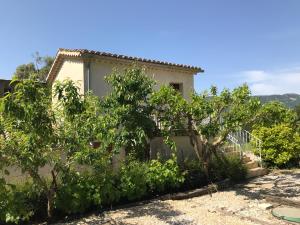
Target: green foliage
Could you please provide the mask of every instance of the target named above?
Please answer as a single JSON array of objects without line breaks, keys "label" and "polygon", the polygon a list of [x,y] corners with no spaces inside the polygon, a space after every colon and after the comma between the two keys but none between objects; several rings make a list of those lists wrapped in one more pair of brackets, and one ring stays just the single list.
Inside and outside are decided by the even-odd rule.
[{"label": "green foliage", "polygon": [[289,124],[294,127],[297,117],[296,113],[291,109],[287,108],[284,104],[276,101],[272,101],[265,104],[260,108],[256,115],[255,123],[254,125],[254,129],[260,127],[271,127],[282,123]]},{"label": "green foliage", "polygon": [[55,118],[58,125],[57,133],[59,140],[57,148],[64,149],[64,151],[67,155],[67,159],[72,161],[72,163],[76,163],[92,165],[102,157],[105,153],[103,149],[94,149],[89,146],[89,142],[96,140],[96,136],[101,132],[102,123],[100,115],[100,99],[92,95],[89,93],[83,96],[79,94],[79,89],[72,80],[66,80],[65,81],[56,83],[54,89],[54,96],[58,99],[54,106],[55,110]]},{"label": "green foliage", "polygon": [[120,186],[121,196],[129,200],[135,200],[140,199],[146,195],[147,193],[147,176],[146,178],[147,170],[148,169],[146,163],[140,162],[135,160],[131,160],[125,164],[121,167],[120,176]]},{"label": "green foliage", "polygon": [[185,172],[185,177],[184,186],[188,187],[189,188],[195,188],[203,186],[207,184],[207,178],[205,173],[203,169],[204,168],[202,162],[199,162],[199,160],[192,160],[188,159],[190,160],[185,160],[183,165],[182,168]]},{"label": "green foliage", "polygon": [[300,158],[300,137],[299,133],[294,130],[289,124],[280,124],[270,127],[272,128],[265,127],[261,127],[254,130],[253,134],[260,138],[262,141],[262,158],[268,165],[273,166],[284,167],[289,166],[290,163],[295,165]]},{"label": "green foliage", "polygon": [[[240,158],[238,157],[228,157],[227,160],[228,160],[227,164],[227,177],[233,181],[237,181],[235,182],[241,181],[246,179],[247,171],[247,170],[246,166],[242,163]],[[226,168],[224,168],[225,169],[226,171]]]},{"label": "green foliage", "polygon": [[51,100],[48,88],[35,80],[35,76],[30,79],[24,80],[16,84],[14,92],[9,94],[2,99],[2,109],[1,114],[3,119],[2,122],[6,130],[2,134],[3,141],[0,148],[0,152],[6,165],[13,165],[17,166],[23,170],[29,172],[37,181],[38,179],[36,176],[38,168],[43,166],[52,159],[53,152],[50,145],[55,142],[55,138],[53,129],[54,119],[53,115],[50,109]]},{"label": "green foliage", "polygon": [[[234,89],[230,92],[229,90],[225,89],[218,94],[216,87],[212,87],[209,92],[205,92],[201,94],[193,94],[192,96],[191,109],[190,109],[197,129],[201,135],[205,136],[207,140],[212,139],[214,143],[218,138],[221,144],[223,144],[228,133],[236,130],[246,125],[251,122],[253,114],[259,107],[259,103],[257,99],[253,98],[247,85],[243,85]],[[206,123],[202,122],[206,121]]]},{"label": "green foliage", "polygon": [[45,196],[41,189],[36,185],[30,183],[26,183],[21,185],[10,185],[6,184],[1,180],[0,199],[0,221],[4,221],[8,223],[18,223],[21,221],[27,221],[34,215],[38,213],[41,215],[43,213],[39,210],[42,208],[45,208]]},{"label": "green foliage", "polygon": [[182,96],[170,87],[163,87],[152,95],[151,102],[156,116],[161,125],[161,132],[163,136],[167,137],[172,134],[176,134],[178,130],[183,130],[189,137],[199,161],[203,162],[206,173],[208,177],[208,166],[212,155],[218,156],[218,148],[224,144],[229,133],[234,131],[251,123],[253,119],[253,115],[258,109],[260,105],[258,100],[252,97],[248,86],[244,85],[231,91],[225,89],[218,94],[217,87],[212,87],[211,89],[200,94],[192,93],[190,101],[185,100]]},{"label": "green foliage", "polygon": [[295,107],[295,111],[297,115],[297,119],[296,126],[299,133],[300,131],[300,104]]},{"label": "green foliage", "polygon": [[29,78],[30,75],[34,73],[36,73],[36,69],[34,63],[30,63],[26,64],[23,64],[17,67],[15,73],[14,72],[14,77],[20,79],[24,79]]},{"label": "green foliage", "polygon": [[164,162],[160,162],[159,160],[151,160],[148,162],[140,162],[135,160],[131,160],[126,164],[122,167],[120,175],[120,189],[123,197],[129,200],[139,199],[147,195],[152,194],[159,193],[163,193],[167,191],[173,191],[177,189],[184,181],[184,173],[181,172],[179,167],[174,159],[170,159]]},{"label": "green foliage", "polygon": [[[76,167],[77,163],[92,165],[97,161],[97,167],[108,164],[104,160],[109,161],[110,158],[103,149],[93,149],[89,147],[89,141],[96,135],[98,127],[98,118],[96,109],[99,108],[99,101],[88,94],[85,98],[79,95],[78,89],[72,82],[68,81],[58,84],[54,90],[57,97],[57,105],[52,107],[52,102],[49,88],[45,85],[37,81],[37,74],[27,79],[18,81],[13,92],[4,97],[1,104],[1,111],[0,154],[1,165],[10,166],[14,166],[29,174],[35,184],[42,188],[48,199],[48,217],[51,217],[54,205],[54,201],[57,189],[57,185],[59,177],[64,175]],[[47,174],[39,174],[39,169],[46,165],[51,165],[51,171]]]},{"label": "green foliage", "polygon": [[[250,97],[250,91],[245,85],[232,91],[224,90],[219,95],[214,87],[208,92],[199,95],[194,93],[188,102],[179,93],[168,87],[163,87],[153,94],[153,81],[146,76],[143,69],[133,66],[121,72],[116,71],[105,79],[113,90],[106,98],[100,99],[91,93],[81,95],[75,83],[69,80],[56,83],[53,92],[54,102],[47,86],[37,81],[40,74],[35,74],[27,79],[19,80],[16,84],[14,92],[1,99],[0,110],[0,169],[5,172],[5,166],[15,166],[31,177],[33,184],[25,187],[15,187],[0,179],[0,219],[15,222],[27,220],[37,215],[46,215],[51,218],[53,212],[60,214],[82,213],[94,207],[108,206],[123,200],[132,201],[148,196],[176,190],[184,184],[186,177],[191,175],[191,170],[184,174],[177,164],[175,155],[177,147],[170,137],[180,130],[189,135],[200,160],[194,170],[199,175],[197,179],[203,179],[204,166],[213,151],[222,144],[227,134],[249,121],[258,104],[256,100]],[[166,144],[173,150],[171,159],[165,161],[149,160],[149,140],[156,134],[162,135]],[[227,174],[221,174],[218,178],[229,177],[234,180],[242,178],[243,170],[239,161],[229,160],[229,164],[221,168]],[[119,172],[113,171],[111,164],[112,157],[124,146],[128,157]],[[51,167],[49,174],[43,175],[38,171],[47,164]],[[88,144],[95,141],[100,142],[100,147],[94,149]],[[159,130],[154,121],[153,115],[157,118],[161,125]],[[78,173],[83,168],[90,173]],[[37,55],[37,62],[42,59]]]},{"label": "green foliage", "polygon": [[35,62],[33,64],[33,62],[26,64],[19,65],[14,73],[13,77],[17,79],[28,79],[33,74],[37,74],[39,79],[40,80],[44,81],[49,72],[54,61],[54,57],[47,56],[43,57],[40,56],[38,52],[36,52],[34,56],[34,58]]},{"label": "green foliage", "polygon": [[149,187],[152,192],[159,192],[161,193],[167,191],[174,190],[180,186],[184,181],[184,174],[181,172],[179,167],[175,159],[168,159],[168,160],[164,162],[160,162],[159,160],[152,160],[149,162],[147,176],[147,182]]},{"label": "green foliage", "polygon": [[238,182],[246,179],[247,172],[247,168],[246,167],[238,156],[227,156],[225,161],[221,161],[217,158],[213,158],[212,163],[211,161],[210,173],[213,180],[221,180],[227,178],[228,178],[233,181]]},{"label": "green foliage", "polygon": [[76,213],[81,213],[86,211],[90,208],[95,205],[101,205],[101,198],[100,187],[97,183],[95,177],[90,175],[82,175],[78,173],[71,173],[65,175],[62,179],[61,186],[60,184],[59,189],[55,203],[56,209],[62,212],[67,214]]},{"label": "green foliage", "polygon": [[103,121],[108,131],[109,131],[104,138],[110,141],[116,151],[121,147],[125,147],[127,153],[131,152],[140,158],[145,158],[145,147],[148,142],[149,138],[153,136],[155,125],[152,119],[151,114],[152,110],[148,102],[150,94],[152,93],[152,87],[154,83],[150,78],[146,76],[144,70],[133,65],[131,68],[126,69],[122,72],[118,71],[114,71],[111,75],[105,78],[108,84],[112,87],[112,91],[104,100],[102,106],[102,111],[105,115]]}]

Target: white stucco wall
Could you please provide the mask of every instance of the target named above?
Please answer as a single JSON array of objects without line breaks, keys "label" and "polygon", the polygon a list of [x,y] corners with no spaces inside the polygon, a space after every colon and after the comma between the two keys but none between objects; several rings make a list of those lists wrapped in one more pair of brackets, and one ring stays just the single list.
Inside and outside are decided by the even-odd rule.
[{"label": "white stucco wall", "polygon": [[178,71],[165,70],[161,69],[149,69],[151,70],[147,71],[147,75],[157,81],[156,89],[157,87],[157,90],[160,86],[164,85],[168,85],[171,83],[182,83],[183,87],[183,97],[187,99],[188,99],[191,92],[194,88],[194,79],[192,74],[189,74]]},{"label": "white stucco wall", "polygon": [[[155,88],[157,89],[163,85],[168,85],[171,83],[182,83],[183,87],[183,96],[187,99],[194,86],[194,81],[193,74],[190,74],[175,70],[165,69],[161,66],[156,68],[152,67],[146,70],[146,74],[157,82]],[[97,62],[91,62],[90,67],[90,90],[92,90],[94,94],[101,97],[106,95],[109,92],[110,88],[104,80],[104,76],[111,74],[114,68],[122,70],[127,66],[118,64],[103,62],[95,61]],[[85,69],[85,74],[87,73],[87,69]]]},{"label": "white stucco wall", "polygon": [[84,64],[82,60],[80,59],[66,59],[62,64],[62,65],[56,77],[55,81],[63,81],[67,79],[71,79],[72,80],[78,85],[80,89],[80,93],[83,94],[85,90],[84,87]]},{"label": "white stucco wall", "polygon": [[[175,142],[176,146],[176,152],[178,163],[182,164],[185,160],[197,160],[197,156],[190,142],[190,140],[188,136],[174,136],[170,138]],[[163,159],[167,159],[171,157],[172,151],[164,142],[162,137],[154,137],[150,142],[150,158],[152,159],[156,159],[158,155]]]},{"label": "white stucco wall", "polygon": [[114,67],[112,64],[110,64],[103,62],[91,62],[90,67],[90,90],[96,95],[100,97],[106,96],[110,89],[109,85],[105,82],[104,77],[107,75],[111,74]]}]

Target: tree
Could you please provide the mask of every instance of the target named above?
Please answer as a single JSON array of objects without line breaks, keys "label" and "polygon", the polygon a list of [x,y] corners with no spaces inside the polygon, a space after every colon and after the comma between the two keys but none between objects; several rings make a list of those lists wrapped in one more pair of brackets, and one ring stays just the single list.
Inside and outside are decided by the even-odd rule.
[{"label": "tree", "polygon": [[51,216],[52,206],[53,206],[54,188],[56,181],[55,171],[54,166],[51,171],[52,181],[49,186],[46,177],[41,176],[38,171],[47,164],[52,165],[57,155],[51,146],[56,140],[55,134],[53,129],[54,125],[54,117],[50,107],[51,103],[50,92],[48,88],[44,87],[41,83],[36,81],[36,77],[20,81],[15,86],[15,91],[2,99],[1,116],[2,114],[3,129],[0,148],[2,165],[9,166],[15,166],[31,177],[33,181],[43,188],[48,198],[48,215]]},{"label": "tree", "polygon": [[283,103],[276,101],[272,101],[263,105],[258,111],[256,115],[255,123],[254,124],[254,128],[259,127],[271,127],[282,123],[289,124],[292,126],[294,126],[296,122],[297,116],[295,112],[291,109],[287,108]]},{"label": "tree", "polygon": [[209,174],[209,166],[212,154],[221,160],[225,160],[221,158],[218,149],[224,144],[229,133],[233,132],[249,123],[253,120],[253,113],[259,108],[259,100],[251,98],[249,88],[245,85],[230,91],[225,89],[219,95],[215,86],[208,91],[199,94],[193,93],[190,101],[185,100],[182,96],[173,89],[169,87],[163,87],[153,95],[151,101],[162,129],[163,133],[171,132],[175,133],[179,130],[183,130],[189,136],[190,141],[199,160],[204,162],[204,167],[207,177]]},{"label": "tree", "polygon": [[111,93],[104,99],[102,104],[103,124],[106,124],[106,129],[110,131],[105,133],[109,136],[103,137],[99,137],[103,140],[111,140],[113,144],[114,149],[118,149],[121,147],[125,147],[126,152],[133,154],[140,159],[149,157],[145,148],[150,139],[154,134],[155,124],[152,117],[152,109],[149,103],[149,99],[154,83],[150,78],[145,75],[144,69],[138,67],[134,65],[122,71],[115,71],[110,75],[104,78],[111,87]]},{"label": "tree", "polygon": [[299,133],[295,131],[292,127],[287,124],[282,123],[282,124],[275,125],[271,127],[261,127],[257,128],[253,131],[254,135],[258,136],[262,141],[262,157],[267,164],[268,165],[282,167],[291,166],[295,166],[299,163],[300,155],[300,137]]},{"label": "tree", "polygon": [[281,103],[276,101],[272,101],[265,104],[258,110],[252,132],[254,135],[262,140],[262,144],[261,148],[262,156],[263,160],[269,165],[282,167],[286,166],[299,158],[300,145],[299,144],[299,129],[297,133],[297,115],[295,111],[286,107],[285,105]]},{"label": "tree", "polygon": [[[5,169],[9,166],[17,167],[30,176],[34,184],[38,185],[43,191],[47,197],[48,202],[47,213],[51,219],[53,211],[55,198],[57,191],[59,178],[76,170],[76,166],[81,163],[87,165],[91,164],[92,159],[98,159],[102,153],[96,149],[91,149],[88,144],[90,136],[93,136],[93,129],[97,123],[95,121],[95,102],[88,97],[85,98],[79,94],[78,89],[70,80],[57,85],[55,93],[58,97],[57,106],[52,106],[51,96],[50,88],[46,86],[37,80],[37,74],[26,79],[19,80],[15,86],[15,91],[1,99],[0,142],[0,151],[1,169]],[[49,174],[42,174],[38,171],[46,165],[50,167]]]},{"label": "tree", "polygon": [[49,72],[54,61],[54,57],[47,56],[41,57],[37,51],[34,56],[34,62],[29,62],[31,63],[19,65],[16,69],[15,73],[13,75],[15,78],[20,79],[27,79],[33,74],[38,74],[38,78],[43,81],[45,80]]},{"label": "tree", "polygon": [[17,79],[22,79],[29,78],[30,74],[36,73],[36,69],[34,63],[30,63],[26,64],[23,64],[17,67],[15,73],[14,72],[14,77],[19,78]]}]

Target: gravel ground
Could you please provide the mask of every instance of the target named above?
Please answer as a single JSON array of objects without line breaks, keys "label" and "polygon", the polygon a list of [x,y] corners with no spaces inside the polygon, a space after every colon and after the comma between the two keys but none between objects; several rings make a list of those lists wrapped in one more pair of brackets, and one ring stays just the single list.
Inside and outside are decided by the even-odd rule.
[{"label": "gravel ground", "polygon": [[60,225],[88,225],[103,224],[107,225],[112,224],[125,225],[129,224],[146,225],[195,225],[255,225],[280,225],[293,224],[286,221],[279,220],[271,215],[271,208],[276,206],[267,202],[261,195],[264,194],[296,200],[300,200],[300,170],[292,171],[274,171],[268,175],[251,180],[245,184],[235,186],[234,188],[212,194],[185,200],[176,200],[160,201],[156,200],[150,203],[133,207],[109,211],[105,212],[100,215],[94,215],[75,221],[67,223],[60,223]]}]

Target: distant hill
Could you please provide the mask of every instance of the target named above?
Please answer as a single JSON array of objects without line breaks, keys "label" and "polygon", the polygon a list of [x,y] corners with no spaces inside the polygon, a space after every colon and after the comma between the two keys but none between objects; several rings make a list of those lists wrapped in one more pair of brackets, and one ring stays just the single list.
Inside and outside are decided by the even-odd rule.
[{"label": "distant hill", "polygon": [[255,96],[259,98],[262,103],[265,103],[271,101],[278,101],[283,103],[287,106],[291,108],[293,108],[298,105],[300,105],[300,95],[298,94],[285,94],[281,95],[261,95]]}]

